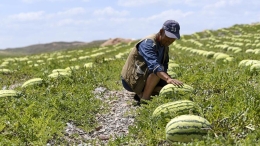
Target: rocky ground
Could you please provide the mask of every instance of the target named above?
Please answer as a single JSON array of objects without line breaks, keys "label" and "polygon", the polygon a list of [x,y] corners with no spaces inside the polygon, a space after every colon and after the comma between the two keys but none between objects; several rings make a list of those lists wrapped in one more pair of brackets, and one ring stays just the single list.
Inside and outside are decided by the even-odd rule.
[{"label": "rocky ground", "polygon": [[[71,136],[69,135],[78,134],[84,141],[93,140],[97,140],[102,144],[106,145],[109,139],[110,140],[115,138],[115,136],[119,136],[127,135],[128,133],[128,126],[133,124],[135,115],[129,111],[137,110],[136,109],[141,107],[133,104],[133,102],[135,102],[133,98],[134,94],[125,90],[121,91],[109,91],[105,88],[100,87],[100,88],[95,89],[94,93],[95,93],[96,98],[101,98],[103,101],[108,103],[110,110],[111,111],[106,114],[102,115],[103,114],[97,114],[96,118],[100,126],[96,127],[95,130],[92,131],[88,133],[77,127],[71,123],[67,123],[67,126],[65,131],[66,133],[66,137],[67,141],[73,142],[75,143],[79,143],[79,141],[70,138]],[[79,144],[79,146],[88,146],[92,144],[81,143],[83,144]],[[111,100],[111,97],[117,97],[113,100]]]}]

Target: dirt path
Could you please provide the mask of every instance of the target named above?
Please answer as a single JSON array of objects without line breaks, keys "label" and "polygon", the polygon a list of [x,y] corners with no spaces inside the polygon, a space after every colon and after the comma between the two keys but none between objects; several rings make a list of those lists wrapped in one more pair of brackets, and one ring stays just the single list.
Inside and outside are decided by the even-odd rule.
[{"label": "dirt path", "polygon": [[[104,102],[108,103],[110,110],[108,113],[103,115],[99,114],[96,116],[96,120],[97,120],[100,126],[95,128],[95,130],[94,130],[89,133],[87,133],[70,123],[67,123],[66,132],[66,139],[71,142],[75,143],[79,143],[80,141],[73,139],[70,138],[70,135],[74,134],[78,134],[85,141],[90,140],[94,140],[94,139],[98,140],[101,144],[105,144],[110,140],[115,138],[115,135],[121,137],[119,136],[127,135],[128,133],[128,126],[133,124],[135,115],[132,113],[133,114],[128,113],[133,110],[136,110],[136,108],[140,108],[139,106],[135,106],[131,103],[135,102],[133,98],[134,94],[125,90],[121,91],[108,91],[104,88],[100,87],[101,88],[97,88],[94,92],[96,96],[96,98],[101,98]],[[90,144],[83,143],[81,144],[78,145],[88,145]],[[113,100],[111,100],[111,97],[117,97]]]}]

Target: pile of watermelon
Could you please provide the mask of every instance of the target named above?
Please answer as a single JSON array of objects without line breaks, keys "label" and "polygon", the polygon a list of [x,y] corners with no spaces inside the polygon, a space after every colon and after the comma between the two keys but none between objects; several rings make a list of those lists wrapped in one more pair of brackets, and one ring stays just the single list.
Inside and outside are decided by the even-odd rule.
[{"label": "pile of watermelon", "polygon": [[168,119],[168,122],[165,129],[166,135],[166,140],[171,143],[178,142],[191,142],[194,140],[200,140],[205,136],[206,136],[208,132],[211,128],[211,125],[209,121],[199,115],[199,113],[198,109],[196,105],[193,101],[176,98],[173,98],[179,95],[186,95],[190,93],[195,92],[194,91],[193,87],[189,86],[190,85],[185,84],[181,87],[176,86],[172,84],[168,84],[161,89],[159,96],[169,97],[177,100],[174,100],[176,101],[165,103],[163,104],[158,106],[154,111],[152,115],[153,118],[159,120],[162,118]]}]

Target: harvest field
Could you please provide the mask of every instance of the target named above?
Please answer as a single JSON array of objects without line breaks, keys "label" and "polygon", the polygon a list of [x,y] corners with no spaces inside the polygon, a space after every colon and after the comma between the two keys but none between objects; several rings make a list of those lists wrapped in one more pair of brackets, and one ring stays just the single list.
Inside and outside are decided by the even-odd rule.
[{"label": "harvest field", "polygon": [[[148,146],[161,145],[184,145],[177,142],[172,144],[166,140],[165,128],[169,118],[154,119],[152,115],[154,110],[159,106],[165,103],[181,100],[189,100],[194,102],[198,111],[198,115],[208,120],[212,127],[203,139],[193,141],[185,145],[259,145],[260,131],[260,105],[260,24],[243,24],[217,30],[207,30],[184,36],[170,46],[170,60],[169,69],[176,78],[193,87],[194,91],[188,94],[169,96],[155,96],[147,104],[143,104],[134,111],[129,111],[135,113],[135,120],[133,125],[129,126],[129,134],[109,140],[105,143],[101,140],[88,141],[76,134],[70,136],[78,140],[78,143],[67,141],[65,137],[65,127],[67,122],[72,123],[85,132],[90,132],[99,125],[95,117],[98,112],[100,114],[110,112],[110,110],[102,98],[96,98],[92,91],[99,87],[104,87],[111,91],[113,90],[122,91],[120,73],[129,52],[135,42],[106,47],[63,51],[26,56],[12,57],[2,57],[0,65],[0,145],[77,145],[81,143],[92,145],[144,145]],[[27,80],[38,78],[37,83],[25,84]],[[119,98],[111,96],[111,100]],[[127,103],[134,107],[134,103]]]}]

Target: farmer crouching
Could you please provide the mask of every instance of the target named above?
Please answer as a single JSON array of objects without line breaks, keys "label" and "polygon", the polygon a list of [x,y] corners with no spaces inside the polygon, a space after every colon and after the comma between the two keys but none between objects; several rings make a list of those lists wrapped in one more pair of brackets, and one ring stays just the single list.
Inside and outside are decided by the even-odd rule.
[{"label": "farmer crouching", "polygon": [[178,22],[174,20],[167,20],[163,25],[159,32],[146,37],[140,40],[131,51],[122,70],[121,75],[123,87],[127,90],[131,92],[135,92],[136,93],[134,97],[135,100],[140,101],[140,99],[149,100],[152,95],[158,95],[163,86],[167,84],[173,84],[178,86],[182,86],[183,84],[182,82],[176,79],[172,79],[167,73],[168,66],[169,60],[169,47],[176,39],[180,39],[180,33],[179,35],[180,26]]}]

